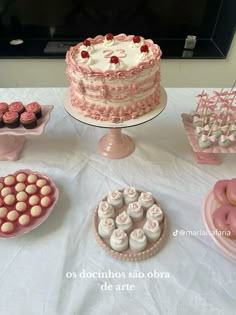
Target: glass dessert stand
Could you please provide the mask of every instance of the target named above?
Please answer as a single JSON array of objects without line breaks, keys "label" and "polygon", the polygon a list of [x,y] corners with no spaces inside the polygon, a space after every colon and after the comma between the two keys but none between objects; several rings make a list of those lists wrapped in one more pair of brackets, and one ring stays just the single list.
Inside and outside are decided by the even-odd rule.
[{"label": "glass dessert stand", "polygon": [[43,133],[46,125],[49,120],[51,112],[53,108],[53,105],[41,105],[42,113],[42,117],[38,121],[38,126],[33,129],[25,129],[22,125],[14,129],[9,129],[11,128],[4,127],[0,129],[0,160],[3,161],[13,160],[17,160],[24,146],[26,140],[25,136],[29,135],[33,135],[37,136]]},{"label": "glass dessert stand", "polygon": [[189,115],[185,113],[184,113],[180,116],[182,116],[183,125],[184,125],[187,136],[193,151],[194,156],[196,163],[200,164],[204,164],[217,165],[221,164],[221,160],[219,158],[218,153],[236,153],[236,143],[227,148],[222,147],[218,145],[212,145],[211,147],[207,148],[204,149],[200,147],[198,143],[198,139],[194,134],[194,129],[191,122],[189,120]]},{"label": "glass dessert stand", "polygon": [[133,127],[147,122],[153,119],[160,114],[164,109],[166,105],[167,101],[167,96],[165,91],[163,87],[161,87],[161,100],[159,105],[154,109],[150,112],[140,117],[126,121],[122,122],[113,122],[101,121],[90,118],[85,116],[78,112],[78,110],[71,105],[69,94],[69,90],[67,90],[64,99],[64,105],[66,110],[70,116],[83,123],[96,127],[104,128],[108,128],[109,130],[108,134],[102,137],[99,141],[97,148],[100,154],[104,155],[105,157],[113,159],[117,159],[124,158],[128,156],[133,152],[135,148],[135,144],[132,138],[127,135],[122,133],[122,128]]}]

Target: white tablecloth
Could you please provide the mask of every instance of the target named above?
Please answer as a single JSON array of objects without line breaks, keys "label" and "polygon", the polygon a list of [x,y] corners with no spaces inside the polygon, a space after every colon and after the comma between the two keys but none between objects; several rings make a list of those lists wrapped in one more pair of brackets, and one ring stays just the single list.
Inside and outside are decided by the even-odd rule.
[{"label": "white tablecloth", "polygon": [[[167,107],[161,115],[148,123],[123,130],[137,142],[135,152],[127,158],[118,160],[107,159],[96,152],[97,142],[108,130],[85,125],[73,119],[65,112],[62,101],[65,89],[59,88],[25,88],[21,89],[0,89],[1,101],[10,102],[20,100],[24,103],[34,101],[55,106],[43,136],[28,136],[26,145],[18,161],[0,162],[0,176],[5,176],[18,170],[27,168],[48,174],[58,186],[60,193],[58,202],[49,218],[38,228],[29,233],[14,239],[0,239],[0,315],[99,315],[103,314],[168,315],[236,315],[236,267],[234,262],[223,254],[210,237],[206,235],[192,236],[173,236],[174,230],[197,231],[206,231],[201,216],[201,208],[204,197],[218,179],[236,177],[235,154],[221,155],[223,162],[220,166],[196,165],[180,118],[181,112],[188,112],[196,106],[196,94],[202,91],[198,89],[166,89],[168,97]],[[91,229],[92,217],[95,206],[108,191],[125,187],[129,185],[151,192],[159,199],[169,218],[169,237],[163,249],[152,258],[139,262],[124,262],[111,258],[97,245]]]}]

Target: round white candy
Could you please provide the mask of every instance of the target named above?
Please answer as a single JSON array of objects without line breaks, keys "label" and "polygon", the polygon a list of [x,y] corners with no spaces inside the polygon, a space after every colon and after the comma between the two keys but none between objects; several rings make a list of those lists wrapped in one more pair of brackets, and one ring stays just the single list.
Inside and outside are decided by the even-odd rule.
[{"label": "round white candy", "polygon": [[12,194],[12,189],[9,187],[6,187],[2,188],[1,192],[1,196],[4,197],[5,197],[10,194]]},{"label": "round white candy", "polygon": [[18,220],[19,223],[24,226],[28,225],[30,222],[30,216],[26,214],[22,215],[21,215]]},{"label": "round white candy", "polygon": [[38,179],[36,183],[36,186],[40,188],[46,185],[47,184],[47,180],[43,179]]},{"label": "round white candy", "polygon": [[24,202],[17,202],[16,205],[16,210],[20,212],[23,212],[27,210],[27,204]]},{"label": "round white candy", "polygon": [[35,194],[37,190],[37,187],[35,185],[31,184],[32,185],[28,185],[26,188],[26,192],[29,194]]},{"label": "round white candy", "polygon": [[22,191],[22,192],[17,193],[16,197],[17,201],[23,201],[27,200],[28,196],[26,192]]},{"label": "round white candy", "polygon": [[4,222],[6,223],[3,223],[1,227],[1,231],[4,233],[9,233],[13,231],[14,230],[14,226],[13,223],[9,222]]},{"label": "round white candy", "polygon": [[8,220],[12,221],[16,221],[19,216],[18,212],[15,210],[11,210],[13,211],[8,212],[7,217]]},{"label": "round white candy", "polygon": [[33,174],[29,174],[31,175],[28,175],[27,179],[28,183],[32,183],[31,184],[36,182],[38,178],[37,175]]},{"label": "round white candy", "polygon": [[33,217],[37,217],[41,215],[42,211],[42,210],[41,206],[37,206],[39,205],[35,206],[32,207],[30,212]]},{"label": "round white candy", "polygon": [[32,206],[37,205],[39,203],[40,199],[37,195],[32,195],[29,199],[29,204]]},{"label": "round white candy", "polygon": [[41,201],[41,205],[44,207],[48,207],[51,203],[51,199],[48,197],[46,196],[42,198]]},{"label": "round white candy", "polygon": [[15,184],[15,177],[11,175],[7,176],[4,178],[4,181],[5,185],[11,186]]},{"label": "round white candy", "polygon": [[45,195],[49,195],[52,191],[52,188],[48,185],[44,186],[43,186],[40,191],[41,194],[47,196]]},{"label": "round white candy", "polygon": [[16,192],[20,192],[25,190],[26,185],[23,183],[17,183],[15,187]]},{"label": "round white candy", "polygon": [[1,207],[0,210],[0,218],[2,218],[2,219],[6,217],[7,213],[7,208],[3,207]]},{"label": "round white candy", "polygon": [[12,194],[7,195],[4,199],[4,203],[9,206],[13,205],[15,202],[15,196]]},{"label": "round white candy", "polygon": [[16,177],[17,181],[23,183],[21,182],[25,182],[27,177],[26,174],[22,173],[19,173]]}]

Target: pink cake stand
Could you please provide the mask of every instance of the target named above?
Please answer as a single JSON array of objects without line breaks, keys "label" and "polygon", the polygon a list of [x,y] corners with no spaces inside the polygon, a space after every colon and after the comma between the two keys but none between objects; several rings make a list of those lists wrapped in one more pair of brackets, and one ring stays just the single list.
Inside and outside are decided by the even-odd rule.
[{"label": "pink cake stand", "polygon": [[26,135],[41,135],[44,131],[46,125],[49,120],[51,112],[53,108],[53,105],[45,105],[41,106],[42,110],[42,117],[38,121],[38,126],[33,129],[26,129],[22,126],[20,126],[15,129],[10,129],[6,127],[0,129],[0,160],[2,161],[13,160],[17,160],[21,151],[22,151],[26,139],[25,138]]},{"label": "pink cake stand", "polygon": [[122,133],[122,128],[133,127],[147,122],[153,119],[160,114],[164,109],[166,105],[167,101],[167,96],[165,91],[163,87],[161,87],[161,100],[159,105],[155,109],[148,113],[140,117],[126,121],[122,122],[112,122],[100,121],[87,117],[80,113],[79,113],[77,109],[72,106],[70,101],[69,90],[67,90],[64,99],[64,105],[66,110],[72,117],[81,122],[92,126],[104,128],[109,128],[108,134],[102,137],[99,141],[97,148],[100,154],[104,155],[105,157],[113,159],[117,159],[124,158],[128,156],[133,152],[135,148],[135,144],[132,138],[127,135]]},{"label": "pink cake stand", "polygon": [[212,145],[211,147],[204,149],[201,148],[198,143],[198,139],[194,134],[194,128],[192,124],[189,120],[189,115],[185,113],[181,115],[184,127],[189,140],[190,144],[192,147],[193,152],[196,163],[201,164],[219,165],[221,162],[218,156],[218,153],[236,153],[236,144],[233,145],[227,148],[224,148],[217,145]]},{"label": "pink cake stand", "polygon": [[212,238],[216,244],[224,253],[225,254],[230,257],[236,261],[236,240],[232,240],[225,237],[217,232],[215,227],[213,221],[212,215],[217,208],[219,207],[219,203],[215,200],[213,190],[211,190],[207,194],[203,203],[202,210],[202,215],[203,221],[209,234]]}]

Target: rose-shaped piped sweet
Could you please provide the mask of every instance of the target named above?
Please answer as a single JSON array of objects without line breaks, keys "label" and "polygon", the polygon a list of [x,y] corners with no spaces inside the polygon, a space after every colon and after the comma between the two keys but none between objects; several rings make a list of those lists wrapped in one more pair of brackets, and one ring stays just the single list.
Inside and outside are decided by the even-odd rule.
[{"label": "rose-shaped piped sweet", "polygon": [[102,219],[99,223],[98,228],[98,233],[101,237],[107,239],[105,238],[110,238],[110,237],[112,233],[115,229],[115,227],[114,220],[110,218],[106,219]]},{"label": "rose-shaped piped sweet", "polygon": [[127,211],[129,215],[134,221],[138,221],[142,219],[143,218],[143,214],[144,212],[142,207],[140,203],[136,201],[137,202],[134,202],[130,203],[127,209]]},{"label": "rose-shaped piped sweet", "polygon": [[151,219],[152,221],[152,219],[156,220],[160,223],[162,222],[163,218],[163,212],[162,210],[158,205],[154,204],[147,210],[147,219]]},{"label": "rose-shaped piped sweet", "polygon": [[138,193],[134,187],[129,187],[125,189],[124,190],[123,194],[125,202],[127,204],[134,202],[138,200]]},{"label": "rose-shaped piped sweet", "polygon": [[116,251],[121,252],[127,249],[128,247],[128,237],[126,233],[123,230],[119,229],[115,229],[112,234],[110,238],[110,244],[111,248],[115,250]]},{"label": "rose-shaped piped sweet", "polygon": [[132,231],[130,235],[129,242],[131,250],[132,250],[136,252],[140,252],[144,250],[146,248],[147,244],[147,238],[142,229],[136,229]]},{"label": "rose-shaped piped sweet", "polygon": [[154,204],[154,200],[151,192],[142,192],[140,195],[139,199],[138,200],[142,206],[142,207],[146,209],[150,207]]},{"label": "rose-shaped piped sweet", "polygon": [[98,210],[98,216],[100,220],[103,219],[110,218],[114,218],[115,214],[115,213],[114,209],[112,205],[108,204],[108,202],[104,201],[103,201],[99,203]]},{"label": "rose-shaped piped sweet", "polygon": [[158,240],[161,234],[161,229],[159,224],[157,220],[152,220],[148,219],[145,224],[144,223],[143,229],[147,237],[148,241],[154,241]]},{"label": "rose-shaped piped sweet", "polygon": [[127,213],[128,212],[124,211],[123,212],[119,214],[116,218],[116,224],[117,228],[121,229],[126,232],[129,232],[131,230],[132,226],[132,221],[130,217]]},{"label": "rose-shaped piped sweet", "polygon": [[123,196],[121,192],[117,190],[113,191],[108,193],[107,202],[111,205],[116,209],[121,208],[123,205]]}]

